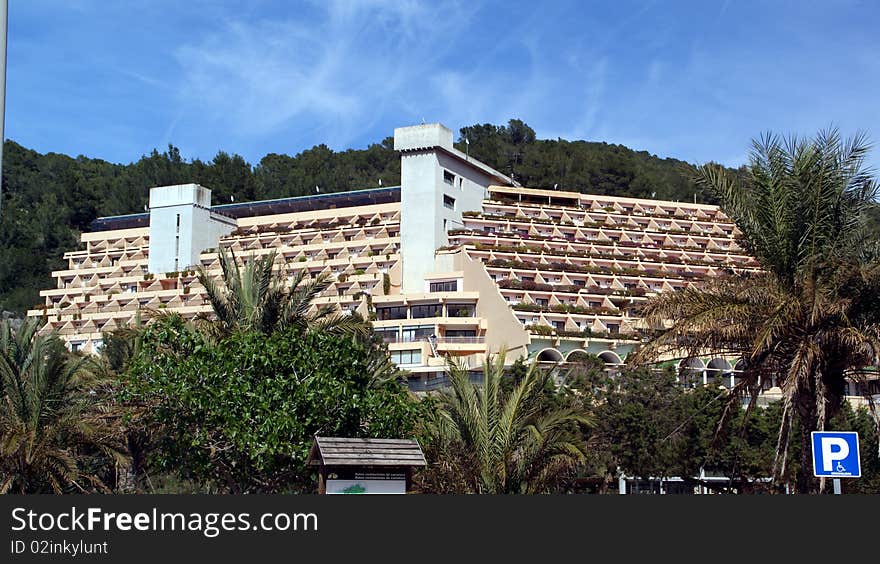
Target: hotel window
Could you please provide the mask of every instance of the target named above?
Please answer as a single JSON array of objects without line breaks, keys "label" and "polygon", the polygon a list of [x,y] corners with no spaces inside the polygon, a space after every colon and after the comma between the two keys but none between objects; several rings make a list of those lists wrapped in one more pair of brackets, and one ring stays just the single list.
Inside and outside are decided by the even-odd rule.
[{"label": "hotel window", "polygon": [[402,327],[402,333],[401,342],[416,342],[423,341],[435,333],[435,329],[433,325],[421,325],[423,326]]},{"label": "hotel window", "polygon": [[475,304],[447,304],[447,317],[474,317],[475,313]]},{"label": "hotel window", "polygon": [[454,174],[448,171],[444,170],[443,172],[444,180],[447,184],[453,185],[454,184],[455,176]]},{"label": "hotel window", "polygon": [[617,324],[609,324],[607,325],[608,329],[609,334],[619,334],[619,325]]},{"label": "hotel window", "polygon": [[433,304],[415,305],[411,307],[412,318],[421,318],[442,317],[442,306],[439,304]]},{"label": "hotel window", "polygon": [[454,210],[455,208],[455,203],[456,203],[455,199],[450,196],[444,194],[443,199],[443,204],[447,209],[451,209]]},{"label": "hotel window", "polygon": [[394,307],[377,307],[376,309],[377,319],[382,320],[406,319],[407,318],[405,306],[396,306]]},{"label": "hotel window", "polygon": [[476,337],[476,330],[454,330],[450,329],[445,331],[444,337],[447,338]]},{"label": "hotel window", "polygon": [[399,365],[412,364],[421,364],[421,350],[405,350],[403,351],[391,351],[390,355],[392,361]]},{"label": "hotel window", "polygon": [[457,291],[457,281],[443,281],[441,282],[431,282],[429,285],[429,291],[433,293],[434,292],[453,292]]},{"label": "hotel window", "polygon": [[379,337],[386,343],[391,343],[398,342],[398,328],[379,328],[374,331],[375,335]]}]

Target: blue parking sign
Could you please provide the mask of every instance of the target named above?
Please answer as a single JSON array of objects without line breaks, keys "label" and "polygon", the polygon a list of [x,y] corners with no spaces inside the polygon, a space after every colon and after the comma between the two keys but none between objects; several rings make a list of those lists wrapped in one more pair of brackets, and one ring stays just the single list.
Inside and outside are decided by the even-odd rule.
[{"label": "blue parking sign", "polygon": [[811,432],[812,441],[814,476],[819,477],[830,477],[839,478],[843,477],[856,478],[861,477],[858,436],[857,432]]}]

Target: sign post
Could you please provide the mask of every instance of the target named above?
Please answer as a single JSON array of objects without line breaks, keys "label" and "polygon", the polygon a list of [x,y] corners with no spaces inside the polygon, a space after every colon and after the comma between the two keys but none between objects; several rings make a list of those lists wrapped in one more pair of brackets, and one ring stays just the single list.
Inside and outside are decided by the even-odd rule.
[{"label": "sign post", "polygon": [[831,477],[833,481],[834,494],[841,494],[840,478],[860,478],[861,474],[858,436],[857,432],[811,432],[812,443],[814,476],[822,478]]}]

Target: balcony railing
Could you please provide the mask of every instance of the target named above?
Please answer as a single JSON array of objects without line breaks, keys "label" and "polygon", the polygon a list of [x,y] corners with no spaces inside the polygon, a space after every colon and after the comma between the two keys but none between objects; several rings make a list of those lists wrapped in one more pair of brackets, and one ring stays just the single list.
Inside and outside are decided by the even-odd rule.
[{"label": "balcony railing", "polygon": [[426,341],[428,338],[427,336],[409,335],[383,334],[382,336],[383,342],[388,343],[405,343]]},{"label": "balcony railing", "polygon": [[439,344],[464,344],[481,343],[485,343],[485,336],[452,336],[450,337],[445,337],[437,338],[436,343]]}]

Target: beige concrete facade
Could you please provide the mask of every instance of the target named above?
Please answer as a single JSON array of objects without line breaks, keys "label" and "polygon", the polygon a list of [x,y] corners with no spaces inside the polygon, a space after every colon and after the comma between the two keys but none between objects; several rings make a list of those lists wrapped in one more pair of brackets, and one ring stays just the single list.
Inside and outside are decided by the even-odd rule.
[{"label": "beige concrete facade", "polygon": [[[594,354],[612,366],[625,363],[626,355],[644,337],[639,305],[656,293],[681,290],[726,271],[757,270],[757,263],[738,245],[736,225],[716,206],[596,195],[488,184],[506,179],[501,174],[451,148],[448,129],[439,127],[408,130],[410,145],[401,144],[403,159],[422,154],[425,168],[406,175],[404,186],[309,197],[210,207],[210,216],[235,225],[234,231],[216,237],[216,244],[197,252],[198,263],[178,271],[150,273],[150,217],[142,214],[97,220],[98,230],[81,234],[83,249],[66,253],[67,268],[53,272],[56,287],[42,291],[43,302],[27,313],[47,320],[43,331],[56,331],[73,349],[95,353],[103,344],[103,334],[132,322],[147,311],[175,311],[188,318],[212,312],[195,270],[197,266],[220,277],[219,247],[231,250],[240,258],[276,252],[276,267],[290,277],[298,271],[331,277],[332,283],[316,303],[337,305],[341,313],[356,311],[373,319],[374,330],[387,344],[393,360],[424,381],[442,372],[449,357],[478,370],[486,356],[506,349],[510,363],[519,357],[552,364],[573,360],[576,354]],[[736,384],[737,358],[707,358],[689,360],[685,371],[702,383],[719,376],[727,386]],[[433,226],[410,218],[410,231],[429,233],[429,238],[402,238],[403,214],[419,202],[408,194],[429,194],[437,211]],[[419,278],[404,282],[405,256],[417,254]],[[437,249],[425,247],[427,240],[447,243]],[[447,224],[442,237],[435,233],[438,224]],[[482,199],[464,197],[482,192]]]}]

